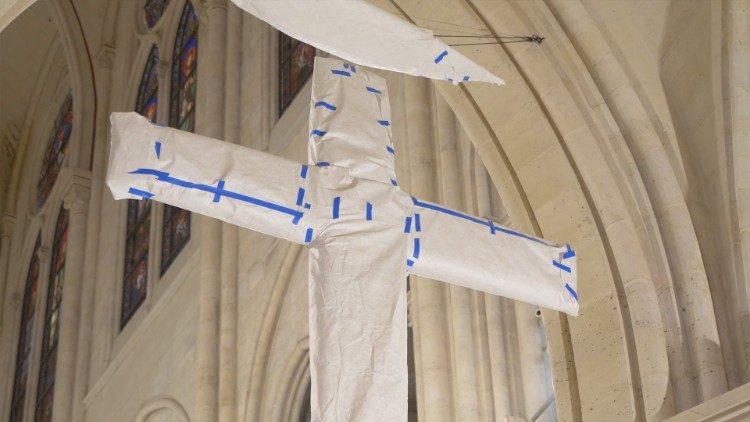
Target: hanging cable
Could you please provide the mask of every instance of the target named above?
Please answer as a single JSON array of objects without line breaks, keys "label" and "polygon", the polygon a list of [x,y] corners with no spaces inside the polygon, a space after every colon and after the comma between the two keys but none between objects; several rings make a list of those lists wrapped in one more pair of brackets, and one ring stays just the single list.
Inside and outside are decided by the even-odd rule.
[{"label": "hanging cable", "polygon": [[512,35],[504,36],[484,35],[460,35],[436,34],[437,37],[450,38],[460,38],[489,39],[493,39],[496,41],[478,42],[463,43],[447,44],[451,46],[471,46],[480,45],[503,44],[526,42],[541,44],[545,38],[536,34],[528,36],[520,36]]}]

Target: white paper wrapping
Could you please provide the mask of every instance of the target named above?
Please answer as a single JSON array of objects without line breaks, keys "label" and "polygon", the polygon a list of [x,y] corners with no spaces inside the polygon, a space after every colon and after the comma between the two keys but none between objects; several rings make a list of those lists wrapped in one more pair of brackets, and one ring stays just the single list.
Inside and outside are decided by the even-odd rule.
[{"label": "white paper wrapping", "polygon": [[107,182],[116,199],[146,197],[309,246],[310,345],[312,389],[311,402],[313,421],[405,421],[407,417],[407,373],[406,278],[408,272],[577,315],[576,253],[566,245],[555,245],[500,226],[495,223],[410,197],[398,187],[394,169],[395,148],[391,141],[390,112],[384,79],[338,60],[316,58],[310,108],[309,164],[304,165],[247,148],[152,124],[134,113],[112,114],[112,145]]},{"label": "white paper wrapping", "polygon": [[456,83],[467,81],[481,81],[500,85],[505,84],[502,80],[435,37],[431,31],[418,27],[363,0],[232,0],[236,5],[292,37],[356,64],[436,79],[447,80]]}]

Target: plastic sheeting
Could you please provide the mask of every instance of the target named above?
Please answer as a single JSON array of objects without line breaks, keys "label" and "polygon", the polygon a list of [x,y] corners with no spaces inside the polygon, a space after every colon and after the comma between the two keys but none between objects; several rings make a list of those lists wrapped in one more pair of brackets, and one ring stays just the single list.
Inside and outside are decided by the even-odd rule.
[{"label": "plastic sheeting", "polygon": [[578,312],[575,253],[568,245],[556,245],[500,226],[492,222],[411,197],[398,187],[394,169],[395,147],[392,142],[387,89],[384,79],[357,66],[337,60],[316,58],[313,80],[309,142],[310,163],[304,165],[244,147],[154,125],[134,113],[112,114],[112,145],[107,182],[116,198],[150,198],[309,246],[310,347],[312,388],[311,404],[313,420],[405,421],[407,416],[407,376],[406,275],[411,273],[574,314]]},{"label": "plastic sheeting", "polygon": [[349,61],[366,66],[436,79],[448,80],[454,83],[469,81],[481,81],[500,85],[505,84],[502,80],[435,37],[431,31],[418,27],[363,0],[232,0],[236,5],[292,37]]}]

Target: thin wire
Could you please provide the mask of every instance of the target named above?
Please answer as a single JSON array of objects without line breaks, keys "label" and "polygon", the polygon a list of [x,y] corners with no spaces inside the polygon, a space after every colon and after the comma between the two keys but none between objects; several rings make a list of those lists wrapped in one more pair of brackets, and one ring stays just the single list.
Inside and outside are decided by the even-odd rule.
[{"label": "thin wire", "polygon": [[504,44],[517,43],[526,42],[530,42],[534,43],[541,44],[544,39],[545,38],[538,35],[534,35],[530,36],[517,36],[501,37],[497,37],[495,41],[487,42],[467,43],[447,44],[450,46],[474,46],[481,45]]}]

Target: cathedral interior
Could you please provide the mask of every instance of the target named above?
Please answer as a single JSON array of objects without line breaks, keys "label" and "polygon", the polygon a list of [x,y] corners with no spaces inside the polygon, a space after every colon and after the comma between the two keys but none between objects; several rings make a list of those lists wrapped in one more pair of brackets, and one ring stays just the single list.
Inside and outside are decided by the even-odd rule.
[{"label": "cathedral interior", "polygon": [[[750,421],[750,0],[361,0],[434,33],[508,84],[455,84],[373,69],[388,82],[398,182],[409,193],[535,236],[576,245],[579,317],[412,275],[408,277],[408,421]],[[151,200],[115,200],[107,186],[111,113],[135,111],[153,122],[306,163],[313,58],[330,55],[280,32],[227,0],[6,0],[0,6],[0,419],[13,421],[222,421],[310,421],[310,358],[308,320],[308,255],[301,246]],[[542,42],[504,42],[508,37],[543,36]]]}]

